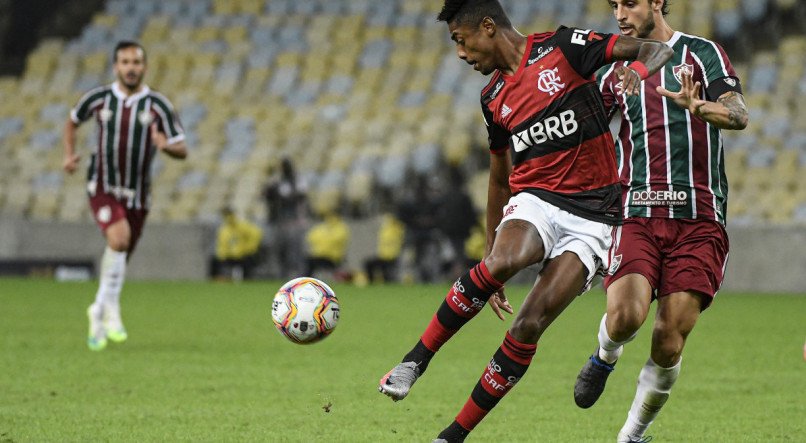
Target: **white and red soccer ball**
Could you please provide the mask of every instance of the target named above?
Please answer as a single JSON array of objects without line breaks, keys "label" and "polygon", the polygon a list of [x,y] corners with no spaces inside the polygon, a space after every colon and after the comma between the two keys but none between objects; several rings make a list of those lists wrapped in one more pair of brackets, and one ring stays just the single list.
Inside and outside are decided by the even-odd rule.
[{"label": "white and red soccer ball", "polygon": [[272,319],[278,331],[291,341],[300,344],[310,344],[324,339],[334,330],[338,323],[340,314],[339,302],[333,290],[325,283],[317,279],[309,277],[299,277],[284,284],[275,295],[272,306]]}]

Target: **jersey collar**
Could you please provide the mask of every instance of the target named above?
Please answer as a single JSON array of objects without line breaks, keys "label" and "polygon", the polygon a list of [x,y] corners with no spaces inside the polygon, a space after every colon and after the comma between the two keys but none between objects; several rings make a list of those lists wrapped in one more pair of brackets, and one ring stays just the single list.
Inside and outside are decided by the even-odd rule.
[{"label": "jersey collar", "polygon": [[509,76],[505,74],[499,70],[502,77],[505,81],[518,81],[522,75],[527,63],[531,53],[534,39],[534,34],[527,35],[527,42],[523,56],[519,66],[517,70],[513,75]]},{"label": "jersey collar", "polygon": [[680,31],[675,31],[672,36],[666,43],[667,46],[672,47],[673,47],[682,36],[683,35]]},{"label": "jersey collar", "polygon": [[142,85],[142,89],[138,92],[128,97],[120,86],[119,82],[115,81],[112,85],[112,90],[114,94],[118,99],[123,100],[126,106],[131,106],[135,102],[141,98],[149,94],[150,88],[145,84]]}]

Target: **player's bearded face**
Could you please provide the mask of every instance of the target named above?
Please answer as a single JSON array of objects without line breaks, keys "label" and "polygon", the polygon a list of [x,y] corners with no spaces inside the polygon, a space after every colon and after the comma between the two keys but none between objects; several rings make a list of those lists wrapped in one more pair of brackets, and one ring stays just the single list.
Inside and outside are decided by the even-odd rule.
[{"label": "player's bearded face", "polygon": [[644,2],[624,2],[624,0],[611,0],[610,3],[614,10],[615,17],[618,22],[621,33],[632,37],[647,38],[655,28],[655,23],[652,8],[652,4],[653,0],[647,0]]},{"label": "player's bearded face", "polygon": [[127,88],[131,90],[138,88],[141,84],[146,70],[145,57],[143,52],[140,48],[134,47],[121,49],[117,53],[117,58],[114,64],[114,70],[118,81]]}]

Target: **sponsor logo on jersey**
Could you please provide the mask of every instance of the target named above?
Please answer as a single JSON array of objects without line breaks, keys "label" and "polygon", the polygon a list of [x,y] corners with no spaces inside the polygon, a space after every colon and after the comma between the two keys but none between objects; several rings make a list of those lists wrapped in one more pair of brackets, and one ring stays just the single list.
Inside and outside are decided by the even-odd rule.
[{"label": "sponsor logo on jersey", "polygon": [[148,126],[153,120],[153,117],[149,111],[145,110],[141,111],[138,115],[138,119],[140,123],[144,126]]},{"label": "sponsor logo on jersey", "polygon": [[672,67],[673,74],[678,83],[682,84],[682,75],[687,74],[692,76],[694,72],[693,65],[684,62],[679,65]]},{"label": "sponsor logo on jersey", "polygon": [[599,40],[603,40],[603,37],[590,30],[586,30],[574,29],[571,39],[571,43],[583,46],[589,41]]},{"label": "sponsor logo on jersey", "polygon": [[736,80],[733,78],[729,77],[725,77],[724,80],[725,83],[732,87],[735,87],[737,84]]},{"label": "sponsor logo on jersey", "polygon": [[662,191],[645,190],[641,191],[632,191],[630,204],[634,206],[683,206],[687,205],[688,193],[684,191],[660,190]]},{"label": "sponsor logo on jersey", "polygon": [[554,46],[550,46],[546,48],[542,47],[537,48],[538,55],[536,57],[528,59],[527,64],[527,66],[530,66],[543,58],[555,49],[555,47]]},{"label": "sponsor logo on jersey", "polygon": [[547,93],[551,96],[558,92],[566,87],[558,74],[558,68],[546,69],[539,73],[538,82],[538,89],[543,92]]},{"label": "sponsor logo on jersey", "polygon": [[105,108],[100,111],[99,116],[101,121],[105,123],[109,121],[112,117],[113,115],[113,111]]},{"label": "sponsor logo on jersey", "polygon": [[575,133],[578,129],[579,125],[575,119],[575,114],[573,110],[567,110],[562,112],[558,115],[549,117],[536,123],[531,127],[513,135],[511,140],[515,151],[520,152],[533,146],[538,145],[550,140],[557,140]]},{"label": "sponsor logo on jersey", "polygon": [[505,104],[503,104],[501,109],[501,113],[500,114],[502,119],[506,118],[512,111],[512,109]]},{"label": "sponsor logo on jersey", "polygon": [[500,80],[498,83],[497,82],[493,91],[490,96],[490,100],[494,100],[499,92],[500,92],[504,85],[504,81]]}]

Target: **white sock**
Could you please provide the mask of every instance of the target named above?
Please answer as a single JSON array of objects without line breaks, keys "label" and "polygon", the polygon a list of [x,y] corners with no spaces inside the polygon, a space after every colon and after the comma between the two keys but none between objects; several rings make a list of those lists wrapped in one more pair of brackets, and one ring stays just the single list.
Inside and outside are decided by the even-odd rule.
[{"label": "white sock", "polygon": [[114,250],[107,246],[102,256],[100,274],[100,281],[94,305],[99,306],[103,306],[106,312],[119,313],[119,302],[123,284],[125,277],[127,252],[119,252]]},{"label": "white sock", "polygon": [[646,430],[656,417],[667,400],[671,389],[677,378],[681,368],[682,358],[675,366],[668,368],[663,368],[654,363],[650,357],[642,369],[638,379],[638,385],[635,398],[628,415],[627,419],[618,436],[618,441],[630,441],[627,439],[640,440]]},{"label": "white sock", "polygon": [[600,323],[598,335],[599,347],[598,355],[600,359],[609,364],[612,364],[619,358],[623,351],[623,345],[633,340],[637,334],[637,332],[623,342],[617,342],[611,339],[606,328],[606,321],[607,315],[605,312]]}]

